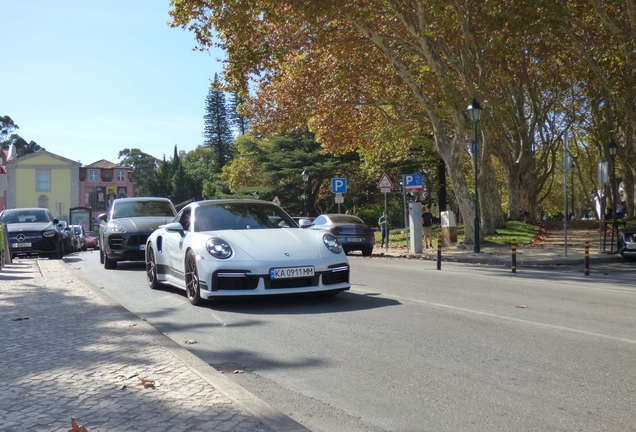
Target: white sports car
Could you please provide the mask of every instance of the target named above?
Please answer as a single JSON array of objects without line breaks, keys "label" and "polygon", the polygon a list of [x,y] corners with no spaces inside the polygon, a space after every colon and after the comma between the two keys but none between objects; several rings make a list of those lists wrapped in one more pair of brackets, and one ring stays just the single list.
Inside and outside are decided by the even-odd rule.
[{"label": "white sports car", "polygon": [[331,234],[315,230],[300,229],[288,214],[275,204],[265,201],[245,199],[226,199],[195,202],[189,204],[180,211],[173,222],[160,227],[151,234],[146,243],[146,270],[148,283],[151,288],[156,289],[165,284],[184,289],[190,302],[195,305],[212,297],[306,293],[316,293],[322,295],[334,295],[350,288],[349,276],[350,272],[348,260],[338,240]]}]

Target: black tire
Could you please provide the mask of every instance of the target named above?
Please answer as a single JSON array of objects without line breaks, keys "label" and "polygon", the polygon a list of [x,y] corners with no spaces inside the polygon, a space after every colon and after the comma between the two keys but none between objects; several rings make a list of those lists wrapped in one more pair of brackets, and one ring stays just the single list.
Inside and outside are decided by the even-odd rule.
[{"label": "black tire", "polygon": [[373,247],[370,247],[366,248],[361,251],[363,256],[367,257],[372,255],[373,251]]},{"label": "black tire", "polygon": [[156,260],[154,250],[149,244],[146,254],[146,265],[147,283],[151,289],[160,289],[161,285],[157,278],[157,273]]},{"label": "black tire", "polygon": [[200,284],[197,265],[196,262],[196,258],[193,252],[189,251],[187,254],[185,262],[185,273],[186,295],[191,304],[196,306],[202,304],[203,300],[200,295]]},{"label": "black tire", "polygon": [[56,247],[56,251],[52,256],[53,259],[58,259],[58,260],[63,258],[64,254],[62,245],[61,245],[58,243]]},{"label": "black tire", "polygon": [[100,264],[104,264],[104,254],[101,248],[99,250],[100,260]]},{"label": "black tire", "polygon": [[117,261],[109,258],[107,255],[107,254],[104,253],[104,268],[109,270],[118,268],[117,267]]}]

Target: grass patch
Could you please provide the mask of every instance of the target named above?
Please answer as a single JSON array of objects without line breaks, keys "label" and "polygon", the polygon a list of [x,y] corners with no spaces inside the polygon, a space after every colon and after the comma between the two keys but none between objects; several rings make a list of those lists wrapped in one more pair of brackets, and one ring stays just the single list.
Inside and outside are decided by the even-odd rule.
[{"label": "grass patch", "polygon": [[[525,244],[529,244],[534,235],[539,229],[539,227],[518,221],[508,221],[503,228],[497,229],[495,233],[490,235],[485,236],[485,242],[500,244],[512,244],[512,239],[516,239],[518,245]],[[396,228],[390,231],[390,239],[389,244],[394,247],[406,247],[407,243],[406,239],[409,234],[405,229]],[[465,241],[464,225],[457,225],[457,232],[458,244]],[[441,227],[435,226],[433,229],[433,245],[436,246],[438,237],[442,232]],[[381,245],[381,232],[375,232],[375,241],[376,245]]]}]

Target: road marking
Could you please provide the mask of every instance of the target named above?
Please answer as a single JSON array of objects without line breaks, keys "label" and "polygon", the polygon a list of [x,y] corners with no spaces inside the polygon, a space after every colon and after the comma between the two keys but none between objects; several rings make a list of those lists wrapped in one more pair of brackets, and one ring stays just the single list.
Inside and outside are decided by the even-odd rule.
[{"label": "road marking", "polygon": [[[532,325],[539,327],[570,332],[583,335],[597,337],[625,343],[636,344],[636,340],[589,331],[557,325],[544,323],[518,318],[487,312],[460,307],[428,301],[409,298],[393,295],[388,295],[383,293],[379,296],[396,300],[413,302],[438,308],[446,309],[499,319],[503,320]],[[364,290],[358,288],[350,290],[360,292],[366,294],[379,294],[376,292]]]}]

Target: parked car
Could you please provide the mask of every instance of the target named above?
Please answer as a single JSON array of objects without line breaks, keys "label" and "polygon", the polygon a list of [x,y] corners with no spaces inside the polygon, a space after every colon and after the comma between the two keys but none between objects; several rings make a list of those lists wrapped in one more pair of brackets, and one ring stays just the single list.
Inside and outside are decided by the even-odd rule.
[{"label": "parked car", "polygon": [[99,248],[99,241],[97,233],[93,231],[86,231],[85,234],[85,250],[90,248],[94,250]]},{"label": "parked car", "polygon": [[71,226],[74,231],[75,237],[75,242],[76,250],[86,251],[86,242],[85,233],[83,227],[80,225],[73,225]]},{"label": "parked car", "polygon": [[149,235],[161,225],[171,222],[176,217],[176,211],[172,203],[168,198],[152,197],[135,197],[133,198],[123,198],[115,199],[109,209],[108,213],[99,215],[98,219],[101,221],[99,232],[100,256],[100,261],[106,269],[116,269],[118,261],[143,261],[145,257],[145,245]]},{"label": "parked car", "polygon": [[374,230],[366,225],[361,219],[354,215],[338,214],[324,214],[315,218],[310,227],[314,229],[328,232],[332,234],[338,239],[346,253],[353,251],[361,251],[363,256],[371,256],[375,241]]},{"label": "parked car", "polygon": [[623,257],[627,258],[636,259],[636,226],[632,225],[624,228],[619,231],[618,240],[618,251]]},{"label": "parked car", "polygon": [[58,225],[59,229],[62,234],[64,249],[64,255],[71,253],[75,251],[75,234],[73,230],[70,226],[66,221],[59,221]]},{"label": "parked car", "polygon": [[62,234],[57,226],[60,221],[53,216],[49,210],[45,208],[21,208],[17,209],[7,209],[0,212],[0,221],[6,224],[9,242],[9,251],[11,258],[18,256],[31,256],[35,255],[57,259],[61,259],[64,255]]},{"label": "parked car", "polygon": [[312,293],[325,296],[335,295],[350,288],[349,275],[349,264],[340,244],[332,234],[315,230],[300,229],[288,214],[275,204],[260,200],[238,199],[226,199],[195,202],[184,207],[179,213],[174,222],[160,227],[148,239],[146,246],[146,269],[148,285],[154,290],[165,284],[185,290],[187,297],[192,304],[197,305],[208,299],[216,297]]}]

